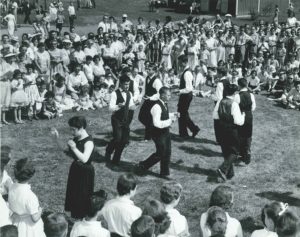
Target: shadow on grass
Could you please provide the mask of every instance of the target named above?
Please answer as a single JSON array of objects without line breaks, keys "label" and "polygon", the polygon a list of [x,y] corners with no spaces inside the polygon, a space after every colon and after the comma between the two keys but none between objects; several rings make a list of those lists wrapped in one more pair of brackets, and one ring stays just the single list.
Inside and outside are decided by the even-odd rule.
[{"label": "shadow on grass", "polygon": [[241,220],[240,221],[243,231],[246,232],[252,233],[254,231],[259,229],[263,229],[264,228],[263,224],[259,222],[254,218],[249,216],[250,217],[246,217]]},{"label": "shadow on grass", "polygon": [[186,139],[182,139],[179,135],[172,133],[171,132],[171,137],[173,141],[180,142],[187,142],[200,143],[209,144],[216,145],[216,142],[215,141],[203,138],[196,138]]},{"label": "shadow on grass", "polygon": [[207,148],[203,147],[202,147],[199,149],[193,148],[195,147],[186,146],[182,145],[184,146],[179,146],[179,149],[182,150],[187,153],[190,154],[203,155],[201,156],[209,157],[222,156],[222,153],[218,152],[216,152]]},{"label": "shadow on grass", "polygon": [[130,132],[137,134],[138,135],[144,135],[145,131],[145,129],[143,128],[137,128],[139,129],[135,129]]},{"label": "shadow on grass", "polygon": [[94,138],[93,140],[96,148],[97,147],[102,147],[106,146],[109,141],[107,139],[99,138]]},{"label": "shadow on grass", "polygon": [[286,192],[282,193],[271,191],[265,191],[267,192],[256,193],[256,197],[257,196],[269,199],[270,200],[282,202],[288,203],[289,205],[294,206],[300,207],[300,199],[292,196],[290,196],[294,193],[290,192]]}]

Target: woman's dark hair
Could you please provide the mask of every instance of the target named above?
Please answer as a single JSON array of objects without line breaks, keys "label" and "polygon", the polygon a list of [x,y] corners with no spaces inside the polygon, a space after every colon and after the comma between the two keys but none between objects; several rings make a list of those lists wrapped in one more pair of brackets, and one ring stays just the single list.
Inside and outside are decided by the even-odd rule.
[{"label": "woman's dark hair", "polygon": [[22,73],[19,69],[15,69],[17,70],[14,70],[13,74],[13,78],[16,78],[17,76],[22,74]]},{"label": "woman's dark hair", "polygon": [[206,222],[210,229],[213,234],[217,234],[224,235],[226,231],[227,224],[228,222],[227,217],[225,212],[221,207],[213,206],[214,207],[210,207],[207,213],[207,222]]},{"label": "woman's dark hair", "polygon": [[51,91],[47,91],[45,95],[45,98],[54,98],[55,96],[53,92]]},{"label": "woman's dark hair", "polygon": [[24,159],[20,159],[16,161],[14,168],[14,173],[15,177],[19,182],[23,182],[27,181],[31,178],[32,178],[35,173],[35,169],[32,163],[27,160],[29,159],[25,158]]},{"label": "woman's dark hair", "polygon": [[34,68],[33,64],[26,64],[25,66],[27,70],[30,68],[33,70],[34,70]]},{"label": "woman's dark hair", "polygon": [[290,211],[286,211],[281,215],[280,215],[276,224],[276,231],[279,237],[295,236],[296,234],[300,232],[300,220],[299,218],[294,212]]},{"label": "woman's dark hair", "polygon": [[182,190],[182,186],[178,183],[174,181],[168,181],[170,182],[165,182],[162,187],[160,191],[160,198],[163,203],[168,204],[169,204],[175,200],[176,200],[180,197]]},{"label": "woman's dark hair", "polygon": [[219,186],[212,192],[212,193],[209,206],[217,206],[223,208],[224,210],[228,210],[231,206],[232,204],[233,194],[233,190],[231,187],[223,185]]},{"label": "woman's dark hair", "polygon": [[120,176],[117,183],[117,190],[119,195],[121,196],[131,193],[129,192],[135,189],[137,185],[137,181],[134,175],[129,173],[128,173]]},{"label": "woman's dark hair", "polygon": [[155,223],[152,217],[147,215],[143,215],[131,224],[131,236],[134,237],[152,237],[154,233],[155,229]]},{"label": "woman's dark hair", "polygon": [[75,117],[70,118],[68,122],[69,126],[72,127],[79,129],[81,128],[85,129],[87,126],[87,122],[84,116],[73,116]]},{"label": "woman's dark hair", "polygon": [[95,55],[93,58],[94,62],[97,58],[98,59],[100,60],[100,56],[99,55]]},{"label": "woman's dark hair", "polygon": [[279,217],[279,214],[282,208],[279,202],[273,202],[270,204],[265,205],[263,209],[262,208],[261,217],[262,221],[264,225],[266,225],[265,220],[266,216],[272,220],[275,226]]},{"label": "woman's dark hair", "polygon": [[91,218],[95,217],[96,213],[102,209],[107,199],[107,193],[103,190],[99,190],[99,191],[94,193],[90,199],[89,210],[87,216]]},{"label": "woman's dark hair", "polygon": [[147,200],[144,206],[143,213],[143,215],[147,215],[151,216],[154,220],[155,224],[155,234],[157,235],[165,233],[168,228],[170,227],[171,221],[162,203],[159,201],[151,198]]}]

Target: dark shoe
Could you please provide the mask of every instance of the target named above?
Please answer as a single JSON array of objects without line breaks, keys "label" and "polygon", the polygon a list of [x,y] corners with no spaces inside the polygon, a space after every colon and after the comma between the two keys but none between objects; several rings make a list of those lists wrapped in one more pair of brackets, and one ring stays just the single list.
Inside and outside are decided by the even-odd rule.
[{"label": "dark shoe", "polygon": [[135,164],[134,171],[135,173],[140,176],[146,176],[147,174],[147,169],[145,169],[145,168],[140,161],[136,166]]},{"label": "dark shoe", "polygon": [[192,137],[193,138],[195,138],[198,133],[199,133],[201,129],[200,129],[198,126],[194,132],[193,130]]},{"label": "dark shoe", "polygon": [[247,155],[245,159],[244,157],[242,160],[246,165],[250,164],[251,160],[251,155]]},{"label": "dark shoe", "polygon": [[220,178],[224,181],[228,180],[227,179],[226,175],[220,170],[222,169],[217,169],[217,173]]},{"label": "dark shoe", "polygon": [[37,115],[33,115],[33,118],[36,120],[40,120],[38,116]]}]

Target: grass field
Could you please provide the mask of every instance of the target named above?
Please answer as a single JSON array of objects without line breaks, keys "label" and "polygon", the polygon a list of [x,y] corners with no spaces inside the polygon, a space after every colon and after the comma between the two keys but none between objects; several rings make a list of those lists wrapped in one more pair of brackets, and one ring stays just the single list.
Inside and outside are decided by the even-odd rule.
[{"label": "grass field", "polygon": [[[300,134],[299,111],[286,110],[266,100],[266,96],[257,96],[257,110],[254,115],[253,154],[253,161],[248,167],[236,167],[236,177],[227,184],[233,187],[235,194],[235,202],[230,214],[239,219],[242,223],[245,236],[250,236],[251,231],[259,225],[259,219],[260,211],[263,205],[273,200],[278,200],[287,202],[295,208],[300,208],[299,189],[300,179],[299,175],[300,165],[299,155],[300,151],[299,140]],[[71,159],[60,150],[52,139],[49,134],[51,127],[56,127],[61,135],[61,143],[65,144],[71,136],[67,123],[68,119],[76,114],[85,115],[88,119],[88,131],[95,139],[96,148],[99,154],[98,159],[94,164],[96,171],[96,190],[101,188],[106,190],[111,198],[115,195],[116,182],[120,172],[112,171],[100,160],[105,151],[105,145],[110,138],[111,127],[109,114],[107,110],[103,110],[84,112],[69,112],[59,119],[28,122],[23,125],[12,125],[2,128],[2,144],[8,145],[13,148],[13,160],[26,157],[34,161],[37,172],[31,182],[33,191],[38,195],[41,205],[45,210],[56,211],[63,211],[66,182]],[[210,195],[212,191],[218,184],[210,181],[209,177],[222,161],[222,157],[220,147],[213,144],[214,138],[212,115],[213,103],[208,99],[195,98],[191,105],[191,116],[201,128],[201,132],[195,140],[183,142],[179,142],[176,135],[178,131],[177,124],[172,128],[173,137],[172,144],[172,161],[171,172],[184,188],[183,196],[178,209],[187,217],[192,235],[197,237],[198,231],[200,214],[207,209]],[[124,152],[122,160],[123,172],[131,171],[135,163],[144,159],[154,151],[154,146],[152,142],[145,143],[141,141],[143,133],[142,126],[136,119],[132,122],[131,142]],[[134,200],[140,207],[148,196],[159,198],[159,190],[163,180],[152,174],[139,178],[138,192]],[[178,98],[174,95],[169,109],[175,111]],[[152,172],[159,172],[159,167],[155,166]]]}]

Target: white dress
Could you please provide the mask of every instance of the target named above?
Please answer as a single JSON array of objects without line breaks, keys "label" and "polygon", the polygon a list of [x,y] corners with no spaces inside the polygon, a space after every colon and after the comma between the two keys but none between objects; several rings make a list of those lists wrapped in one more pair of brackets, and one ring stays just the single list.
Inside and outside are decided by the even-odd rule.
[{"label": "white dress", "polygon": [[1,194],[0,197],[0,214],[1,212],[0,219],[0,227],[7,225],[10,225],[11,224],[10,213],[9,209],[5,201],[2,196]]},{"label": "white dress", "polygon": [[171,55],[172,49],[172,45],[168,44],[169,45],[164,45],[162,49],[162,55],[161,64],[165,63],[165,64],[167,68],[167,69],[171,69],[172,68]]},{"label": "white dress", "polygon": [[14,221],[13,224],[17,226],[18,228],[19,237],[46,237],[44,231],[43,222],[41,218],[36,222],[32,222],[31,216],[39,211],[39,207],[40,207],[38,199],[36,195],[32,192],[29,184],[14,183],[11,187],[8,198],[9,206],[12,212],[16,213],[20,217],[18,221]]},{"label": "white dress", "polygon": [[8,33],[10,37],[14,36],[15,26],[15,16],[11,14],[7,14],[9,15],[6,15],[4,19],[7,21],[8,29]]},{"label": "white dress", "polygon": [[210,52],[209,58],[208,61],[208,67],[217,67],[217,59],[216,48],[218,44],[217,40],[213,38],[209,38],[211,39],[207,39],[206,42],[208,48]]}]

